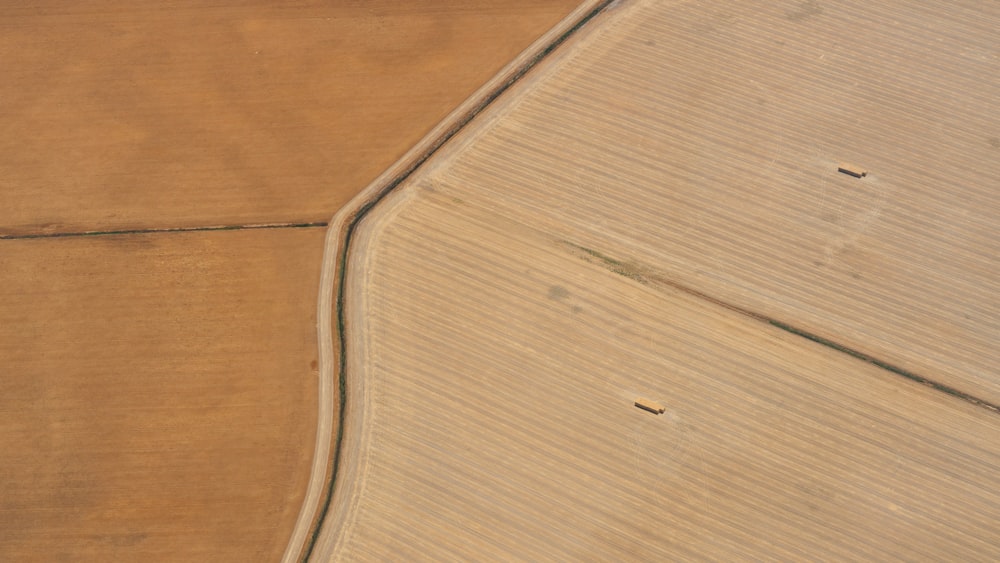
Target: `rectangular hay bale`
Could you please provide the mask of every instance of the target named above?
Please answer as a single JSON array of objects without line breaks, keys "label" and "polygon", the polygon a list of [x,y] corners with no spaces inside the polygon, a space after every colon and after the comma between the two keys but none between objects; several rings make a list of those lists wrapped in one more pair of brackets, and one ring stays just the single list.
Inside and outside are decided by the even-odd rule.
[{"label": "rectangular hay bale", "polygon": [[867,170],[855,165],[847,163],[841,163],[838,167],[838,171],[845,174],[852,176],[856,178],[861,178],[867,175]]},{"label": "rectangular hay bale", "polygon": [[637,398],[634,403],[636,407],[650,412],[654,414],[661,414],[665,411],[665,407],[656,402],[643,398]]}]

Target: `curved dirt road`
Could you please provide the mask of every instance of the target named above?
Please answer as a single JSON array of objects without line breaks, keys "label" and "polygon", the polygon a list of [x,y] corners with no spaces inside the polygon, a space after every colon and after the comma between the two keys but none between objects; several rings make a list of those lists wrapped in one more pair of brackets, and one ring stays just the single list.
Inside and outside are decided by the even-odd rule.
[{"label": "curved dirt road", "polygon": [[[512,83],[519,79],[556,45],[610,3],[606,0],[587,0],[541,37],[454,111],[390,168],[338,212],[330,222],[325,243],[317,311],[319,354],[319,408],[315,452],[305,499],[283,559],[287,563],[306,557],[316,560],[326,560],[336,553],[336,532],[355,511],[358,494],[356,482],[363,481],[364,470],[358,470],[361,446],[367,442],[364,433],[370,428],[363,421],[367,399],[362,378],[353,378],[350,362],[356,361],[348,355],[341,364],[341,356],[336,346],[356,319],[345,319],[343,328],[338,317],[338,291],[342,291],[345,260],[355,260],[356,254],[347,253],[351,230],[360,218]],[[336,393],[342,393],[340,413],[334,407]],[[341,385],[341,373],[350,380]],[[336,479],[334,473],[353,477]]]}]

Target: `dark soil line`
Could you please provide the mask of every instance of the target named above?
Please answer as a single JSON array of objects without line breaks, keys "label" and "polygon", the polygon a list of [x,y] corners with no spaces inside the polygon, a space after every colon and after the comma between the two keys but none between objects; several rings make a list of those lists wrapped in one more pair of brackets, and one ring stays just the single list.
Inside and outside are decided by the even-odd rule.
[{"label": "dark soil line", "polygon": [[872,356],[817,335],[771,318],[759,317],[772,325],[790,333],[807,339],[851,356],[903,377],[928,386],[938,391],[943,392],[994,412],[1000,414],[1000,406],[969,394],[955,388],[938,382]]},{"label": "dark soil line", "polygon": [[271,229],[327,227],[328,222],[314,222],[310,223],[285,223],[207,226],[191,227],[161,228],[98,231],[66,232],[54,233],[45,233],[18,235],[0,235],[0,240],[16,240],[35,239],[125,235],[163,233],[192,232],[226,231],[237,230]]},{"label": "dark soil line", "polygon": [[567,241],[561,242],[583,253],[586,260],[593,262],[600,262],[602,266],[611,271],[645,285],[657,285],[666,286],[780,329],[876,366],[892,373],[906,378],[999,414],[1000,406],[885,361],[855,349],[773,318],[718,299],[698,290],[669,279],[641,265],[614,259],[599,252]]}]

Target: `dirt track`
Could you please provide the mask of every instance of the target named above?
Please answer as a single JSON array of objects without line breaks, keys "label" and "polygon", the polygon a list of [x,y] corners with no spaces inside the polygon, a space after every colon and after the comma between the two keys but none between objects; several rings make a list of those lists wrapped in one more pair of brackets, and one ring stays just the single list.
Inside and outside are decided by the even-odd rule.
[{"label": "dirt track", "polygon": [[[996,402],[996,251],[996,223],[993,90],[998,61],[986,49],[998,14],[983,6],[817,5],[634,2],[622,4],[478,119],[364,218],[349,251],[345,292],[348,400],[339,524],[325,530],[319,558],[469,558],[538,560],[668,558],[993,559],[1000,552],[998,479],[1000,420],[988,404]],[[837,172],[840,159],[863,163],[873,172],[859,181]],[[659,418],[631,406],[638,394],[668,406]],[[844,28],[864,30],[866,41],[843,44]]]}]

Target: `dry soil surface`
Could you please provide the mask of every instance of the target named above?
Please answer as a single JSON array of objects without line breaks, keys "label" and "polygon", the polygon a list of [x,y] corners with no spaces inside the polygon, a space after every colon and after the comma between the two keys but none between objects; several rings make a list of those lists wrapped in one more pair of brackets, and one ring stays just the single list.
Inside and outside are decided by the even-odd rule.
[{"label": "dry soil surface", "polygon": [[87,237],[2,241],[0,273],[0,355],[3,359],[0,387],[0,557],[4,561],[115,560],[232,561],[277,560],[283,552],[304,495],[312,458],[316,420],[316,345],[315,308],[323,228]]},{"label": "dry soil surface", "polygon": [[277,3],[256,1],[141,3],[108,0],[83,2],[0,2],[0,51],[4,73],[0,94],[0,235],[169,227],[325,221],[499,69],[571,10],[578,0],[518,0],[501,2],[452,0],[338,2],[302,1]]}]

